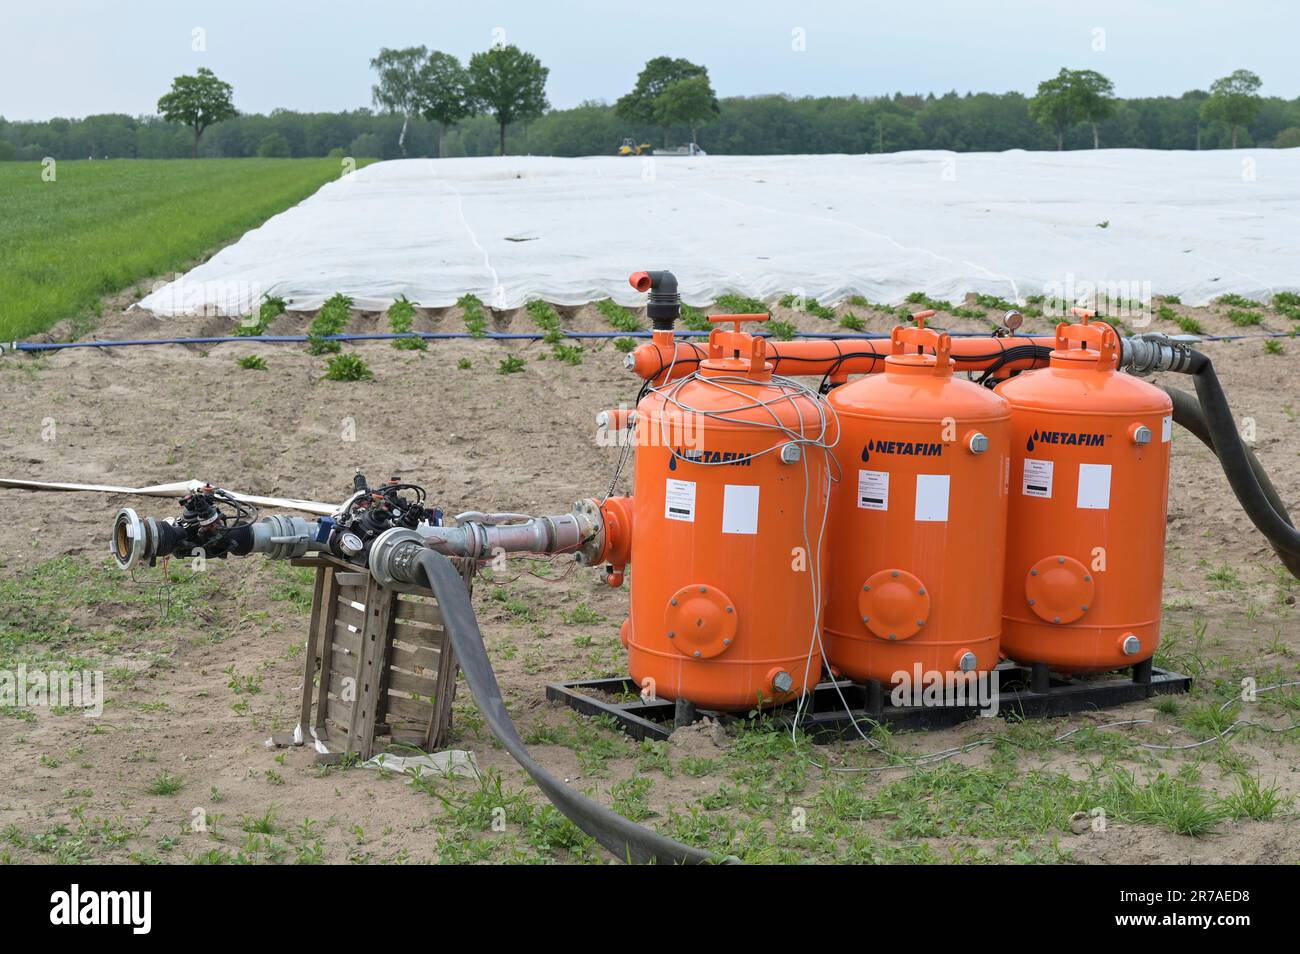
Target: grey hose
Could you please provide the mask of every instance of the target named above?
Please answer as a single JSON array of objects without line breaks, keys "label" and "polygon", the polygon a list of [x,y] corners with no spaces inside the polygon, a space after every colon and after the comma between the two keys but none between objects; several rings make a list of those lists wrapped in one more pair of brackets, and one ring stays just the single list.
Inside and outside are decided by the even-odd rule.
[{"label": "grey hose", "polygon": [[462,577],[446,557],[424,547],[409,568],[424,576],[437,598],[445,627],[468,685],[492,732],[562,814],[620,859],[633,863],[675,863],[698,864],[722,862],[709,853],[687,846],[634,823],[558,781],[531,756],[507,712],[496,677],[486,653],[481,633]]}]

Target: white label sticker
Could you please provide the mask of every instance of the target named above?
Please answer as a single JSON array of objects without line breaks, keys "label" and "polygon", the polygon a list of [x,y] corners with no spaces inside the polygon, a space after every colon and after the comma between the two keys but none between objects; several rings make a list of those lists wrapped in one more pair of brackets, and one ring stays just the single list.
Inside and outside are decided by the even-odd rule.
[{"label": "white label sticker", "polygon": [[858,482],[858,508],[884,511],[888,509],[889,483],[889,474],[885,472],[868,470],[860,470]]},{"label": "white label sticker", "polygon": [[756,534],[758,530],[759,485],[733,485],[727,484],[724,489],[722,532],[728,534]]},{"label": "white label sticker", "polygon": [[696,486],[695,482],[667,478],[665,494],[665,518],[671,520],[694,522],[695,514]]},{"label": "white label sticker", "polygon": [[948,521],[950,475],[921,475],[917,476],[915,511],[915,520],[919,522],[944,522]]},{"label": "white label sticker", "polygon": [[1022,489],[1022,495],[1046,498],[1052,497],[1053,469],[1053,462],[1049,460],[1038,460],[1026,458],[1024,462]]},{"label": "white label sticker", "polygon": [[1166,416],[1162,418],[1161,433],[1161,442],[1166,443],[1171,442],[1172,432],[1172,425],[1173,421],[1171,416]]},{"label": "white label sticker", "polygon": [[1095,509],[1104,510],[1109,509],[1109,499],[1112,467],[1108,464],[1080,464],[1077,498],[1077,508],[1082,509]]}]

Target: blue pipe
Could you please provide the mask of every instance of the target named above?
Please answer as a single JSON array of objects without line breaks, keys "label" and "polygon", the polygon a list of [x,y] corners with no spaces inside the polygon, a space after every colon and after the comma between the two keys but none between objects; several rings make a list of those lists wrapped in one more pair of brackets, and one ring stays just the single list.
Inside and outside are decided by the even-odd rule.
[{"label": "blue pipe", "polygon": [[[13,342],[0,345],[0,351],[39,352],[81,348],[104,348],[176,344],[181,345],[196,345],[246,342],[273,343],[303,343],[309,340],[308,335],[262,335],[258,336],[223,336],[179,338],[119,340],[98,340],[42,343],[30,342]],[[466,332],[413,332],[404,334],[386,333],[324,335],[321,340],[353,341],[384,340],[413,337],[429,340],[543,340],[547,334],[542,332],[509,333],[491,332],[476,335]],[[810,339],[851,340],[884,340],[891,336],[883,333],[814,332],[801,334],[795,337]],[[622,338],[651,338],[651,331],[625,332],[592,332],[564,331],[563,336],[570,339],[595,340]],[[1228,341],[1292,337],[1291,332],[1272,332],[1250,335],[1199,336],[1202,341]],[[709,331],[674,331],[676,338],[708,336]],[[988,332],[954,332],[952,337],[988,337]],[[1026,335],[1017,335],[1013,337],[1033,337]]]}]

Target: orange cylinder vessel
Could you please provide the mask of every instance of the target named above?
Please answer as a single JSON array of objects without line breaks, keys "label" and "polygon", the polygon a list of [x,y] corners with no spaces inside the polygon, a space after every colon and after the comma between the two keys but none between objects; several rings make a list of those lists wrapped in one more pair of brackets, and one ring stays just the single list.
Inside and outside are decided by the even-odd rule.
[{"label": "orange cylinder vessel", "polygon": [[827,655],[833,668],[855,679],[892,682],[897,672],[945,673],[988,671],[998,664],[1009,457],[1009,410],[1006,401],[989,390],[953,376],[949,336],[926,329],[895,328],[884,371],[837,388],[828,397],[843,435],[836,450],[841,479],[833,491],[830,512],[830,576],[825,629]]},{"label": "orange cylinder vessel", "polygon": [[705,709],[744,709],[758,702],[786,701],[819,681],[823,664],[816,638],[824,588],[819,574],[825,547],[819,542],[830,485],[830,451],[797,441],[828,441],[826,406],[812,394],[772,378],[764,340],[739,331],[739,316],[713,316],[712,320],[735,320],[735,332],[714,328],[699,374],[649,393],[637,407],[629,618],[622,630],[632,676],[643,689],[665,699],[685,698]]},{"label": "orange cylinder vessel", "polygon": [[1149,659],[1158,647],[1170,457],[1171,400],[1162,390],[1117,370],[1120,339],[1107,324],[1084,324],[1059,326],[1049,366],[1005,381],[996,389],[1012,406],[1012,468],[1004,599],[1003,652],[1020,663],[1044,663],[1064,673],[1111,670]]}]

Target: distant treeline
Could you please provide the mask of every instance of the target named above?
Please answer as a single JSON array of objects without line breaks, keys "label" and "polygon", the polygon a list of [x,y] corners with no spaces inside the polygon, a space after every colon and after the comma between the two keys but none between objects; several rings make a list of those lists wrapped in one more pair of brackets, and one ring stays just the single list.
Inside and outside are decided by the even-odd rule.
[{"label": "distant treeline", "polygon": [[[758,96],[720,99],[720,115],[700,130],[700,146],[715,154],[871,153],[916,149],[944,149],[958,151],[1055,150],[1055,134],[1030,118],[1026,97],[1018,93],[927,96],[900,94],[883,98]],[[294,157],[342,155],[397,159],[402,116],[361,109],[342,113],[300,113],[279,109],[268,115],[243,115],[211,127],[203,137],[199,154],[212,157],[241,157],[288,154]],[[59,119],[37,122],[0,122],[0,159],[181,158],[190,155],[194,137],[189,129],[155,118],[108,114],[77,120]],[[1181,96],[1117,100],[1113,114],[1098,125],[1102,148],[1213,149],[1231,145],[1227,125],[1202,122],[1199,110],[1208,93],[1193,90]],[[622,121],[605,103],[584,103],[511,128],[509,153],[559,156],[612,155],[625,137],[653,144],[663,140],[660,129]],[[1238,141],[1241,146],[1300,146],[1300,101],[1266,96]],[[498,129],[491,115],[460,122],[448,132],[444,149],[447,156],[487,156],[498,150]],[[414,118],[407,136],[408,156],[437,156],[439,132],[434,124]],[[1065,134],[1066,149],[1092,148],[1092,130],[1082,123]],[[686,127],[670,131],[675,143],[690,139]]]}]

